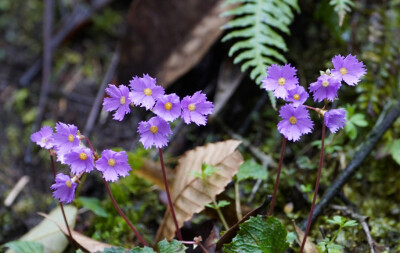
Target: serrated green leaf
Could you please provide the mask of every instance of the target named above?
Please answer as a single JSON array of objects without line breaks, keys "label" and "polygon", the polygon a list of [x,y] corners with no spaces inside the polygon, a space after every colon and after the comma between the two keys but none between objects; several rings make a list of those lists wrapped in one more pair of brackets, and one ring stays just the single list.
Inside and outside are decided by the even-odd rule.
[{"label": "serrated green leaf", "polygon": [[44,252],[44,248],[42,243],[35,242],[29,241],[13,241],[6,243],[4,246],[9,248],[13,250],[18,253],[42,253]]},{"label": "serrated green leaf", "polygon": [[253,160],[247,160],[240,166],[239,171],[236,176],[238,182],[248,179],[257,179],[266,180],[268,177],[268,173],[266,169],[264,167],[257,163]]},{"label": "serrated green leaf", "polygon": [[176,240],[173,240],[169,242],[165,239],[164,239],[157,244],[159,252],[160,253],[184,253],[187,247],[185,246],[181,243]]},{"label": "serrated green leaf", "polygon": [[82,207],[87,209],[91,211],[97,215],[101,217],[108,217],[108,213],[107,212],[102,206],[100,200],[96,198],[84,197],[78,197],[80,198],[76,198],[76,200]]},{"label": "serrated green leaf", "polygon": [[277,253],[284,252],[288,248],[288,244],[286,241],[287,232],[279,220],[273,217],[268,217],[264,220],[261,215],[256,217],[252,217],[248,220],[240,225],[239,224],[240,229],[238,233],[231,243],[224,245],[224,252],[232,253],[236,252],[247,253]]}]

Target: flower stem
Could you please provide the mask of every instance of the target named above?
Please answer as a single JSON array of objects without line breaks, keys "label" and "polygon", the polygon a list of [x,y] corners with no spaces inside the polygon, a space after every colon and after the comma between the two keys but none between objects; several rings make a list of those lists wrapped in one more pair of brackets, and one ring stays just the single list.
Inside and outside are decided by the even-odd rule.
[{"label": "flower stem", "polygon": [[148,246],[144,239],[134,227],[125,215],[118,205],[116,201],[113,196],[108,183],[103,176],[103,180],[105,184],[107,192],[115,208],[121,216],[123,218],[139,240],[144,246]]},{"label": "flower stem", "polygon": [[168,184],[165,167],[163,156],[163,152],[161,148],[159,148],[160,163],[161,163],[163,178],[164,184],[168,199],[168,202],[171,213],[176,229],[176,233],[179,240],[181,241],[183,240],[179,227],[176,217],[174,207],[171,198],[169,190]]},{"label": "flower stem", "polygon": [[238,221],[239,221],[243,218],[241,210],[240,197],[239,186],[239,182],[240,181],[236,180],[234,185],[235,195],[235,203],[236,213]]},{"label": "flower stem", "polygon": [[301,246],[300,251],[298,252],[302,253],[305,245],[306,241],[311,225],[312,218],[316,200],[318,192],[323,162],[324,149],[325,131],[325,123],[323,122],[322,128],[321,147],[319,164],[317,177],[315,187],[314,193],[313,200],[307,223],[307,225],[303,240]]},{"label": "flower stem", "polygon": [[277,192],[277,191],[279,184],[280,176],[283,162],[283,158],[286,145],[286,138],[284,137],[282,141],[282,144],[280,157],[277,174],[273,192],[272,198],[269,211],[267,215],[272,216],[273,214],[275,203]]},{"label": "flower stem", "polygon": [[[62,212],[63,218],[66,225],[69,237],[68,238],[70,242],[71,245],[75,247],[75,244],[73,243],[73,239],[71,231],[67,220],[66,217],[62,202],[60,200],[59,202],[60,208]],[[50,154],[52,170],[53,172],[54,180],[56,177],[56,172],[54,159],[52,155]]]}]

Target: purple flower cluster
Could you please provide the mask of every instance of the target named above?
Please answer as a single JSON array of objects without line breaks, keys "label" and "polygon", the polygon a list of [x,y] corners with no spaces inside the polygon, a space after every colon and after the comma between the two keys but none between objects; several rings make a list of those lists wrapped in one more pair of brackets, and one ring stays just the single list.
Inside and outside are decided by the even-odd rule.
[{"label": "purple flower cluster", "polygon": [[115,120],[123,121],[124,115],[130,113],[129,104],[143,107],[147,110],[151,110],[158,116],[139,123],[138,131],[140,135],[140,141],[146,149],[153,147],[161,148],[168,144],[168,136],[172,133],[168,122],[173,121],[180,117],[183,119],[186,124],[194,123],[197,125],[206,125],[207,120],[207,116],[213,112],[213,104],[207,100],[207,96],[199,91],[192,96],[187,96],[180,100],[179,96],[174,93],[166,95],[163,87],[156,84],[156,79],[144,73],[143,77],[133,77],[129,85],[130,89],[124,85],[117,86],[110,84],[106,91],[108,97],[104,98],[103,109],[110,112],[116,110],[113,116]]},{"label": "purple flower cluster", "polygon": [[[296,75],[297,70],[288,64],[281,67],[274,64],[267,68],[267,76],[262,80],[264,88],[268,91],[273,91],[275,98],[281,98],[290,103],[281,107],[280,111],[280,115],[283,120],[278,123],[278,130],[289,140],[296,141],[300,139],[301,135],[312,132],[313,124],[306,108],[313,109],[320,113],[324,118],[324,123],[332,133],[336,133],[339,129],[344,127],[346,120],[346,111],[343,109],[334,109],[328,110],[324,109],[317,109],[303,105],[309,96],[303,87],[298,85],[298,79]],[[349,55],[345,57],[338,55],[332,58],[334,69],[328,70],[319,77],[316,82],[311,83],[309,89],[313,94],[313,98],[315,102],[328,101],[334,101],[337,97],[337,93],[342,84],[342,81],[351,86],[357,85],[361,77],[367,73],[364,64],[358,61],[355,56]]]},{"label": "purple flower cluster", "polygon": [[72,202],[74,199],[75,191],[79,177],[86,172],[91,172],[95,168],[101,172],[105,180],[110,181],[116,181],[120,177],[126,177],[131,169],[128,163],[128,157],[125,151],[117,152],[109,150],[104,150],[100,159],[95,162],[95,157],[92,151],[82,145],[80,139],[82,138],[76,126],[59,122],[55,125],[56,132],[54,133],[52,128],[47,126],[42,127],[41,130],[31,135],[31,140],[40,146],[46,149],[53,149],[57,155],[57,160],[70,166],[72,177],[59,173],[55,179],[55,183],[51,186],[54,198],[66,203]]}]

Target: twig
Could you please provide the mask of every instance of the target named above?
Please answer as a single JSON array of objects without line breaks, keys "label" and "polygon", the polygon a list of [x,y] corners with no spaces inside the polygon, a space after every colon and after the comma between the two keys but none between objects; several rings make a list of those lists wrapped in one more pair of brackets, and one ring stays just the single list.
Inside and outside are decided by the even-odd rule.
[{"label": "twig", "polygon": [[[369,135],[366,139],[357,149],[354,157],[350,162],[347,167],[337,178],[327,190],[325,194],[321,199],[319,203],[315,208],[312,218],[311,222],[314,223],[319,216],[321,215],[323,210],[337,194],[343,186],[354,174],[360,167],[360,166],[370,153],[386,131],[389,129],[394,122],[400,115],[400,102],[393,105],[388,113],[383,112],[372,130]],[[305,219],[302,223],[301,228],[304,229],[307,222]]]},{"label": "twig", "polygon": [[[56,35],[51,39],[50,46],[50,52],[54,51],[54,50],[60,46],[63,41],[64,41],[76,31],[80,28],[91,19],[95,12],[101,9],[113,1],[111,0],[96,0],[92,1],[90,6],[82,4],[78,5],[74,10],[70,16],[66,19],[62,27]],[[29,85],[32,79],[39,73],[41,69],[42,59],[40,58],[35,61],[35,62],[22,76],[19,81],[21,86],[25,86]]]},{"label": "twig", "polygon": [[107,84],[110,82],[114,75],[119,61],[119,46],[117,46],[117,47],[110,63],[107,71],[103,79],[100,87],[96,96],[95,101],[93,104],[88,118],[84,129],[84,134],[89,137],[92,130],[101,106]]},{"label": "twig", "polygon": [[[44,6],[43,19],[43,68],[41,90],[39,99],[38,112],[36,118],[32,127],[32,133],[36,132],[38,129],[41,121],[43,117],[44,112],[50,87],[50,75],[52,70],[51,61],[52,56],[51,43],[51,34],[53,19],[53,0],[45,0]],[[29,163],[31,160],[33,142],[28,142],[27,149],[24,156],[25,161]]]},{"label": "twig", "polygon": [[26,175],[22,177],[21,177],[15,185],[4,201],[4,206],[8,207],[11,206],[14,201],[19,194],[23,189],[30,179],[28,175],[27,177]]},{"label": "twig", "polygon": [[358,221],[361,225],[366,235],[368,243],[370,247],[371,253],[375,253],[374,244],[374,242],[370,233],[369,227],[367,222],[369,218],[369,217],[356,213],[345,206],[331,205],[330,206],[331,208],[337,210],[341,211],[343,214],[349,217]]}]

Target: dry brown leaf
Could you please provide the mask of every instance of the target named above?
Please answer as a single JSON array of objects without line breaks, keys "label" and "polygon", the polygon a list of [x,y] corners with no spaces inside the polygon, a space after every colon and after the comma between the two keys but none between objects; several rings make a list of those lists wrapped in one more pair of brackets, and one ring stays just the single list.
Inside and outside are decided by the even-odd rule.
[{"label": "dry brown leaf", "polygon": [[[185,153],[178,161],[178,165],[176,171],[175,182],[171,192],[172,197],[179,227],[182,227],[184,222],[190,219],[194,213],[198,213],[204,209],[204,205],[211,202],[211,201],[204,184],[201,179],[194,177],[193,172],[201,173],[201,168],[203,163],[209,164],[216,167],[218,171],[208,178],[209,191],[214,197],[223,191],[226,185],[231,182],[232,178],[239,170],[239,166],[243,163],[243,159],[241,155],[236,149],[241,142],[236,140],[229,140],[210,144],[196,148]],[[175,227],[168,208],[162,222],[158,230],[156,237],[156,242],[166,238],[169,240],[173,238],[175,233]]]},{"label": "dry brown leaf", "polygon": [[[80,233],[73,230],[71,230],[71,232],[73,239],[74,243],[76,243],[78,247],[85,251],[93,253],[96,252],[100,251],[104,251],[105,248],[109,248],[113,247],[112,245],[97,241],[86,236]],[[63,233],[67,236],[69,235],[68,232],[67,228],[63,225],[62,225],[53,219],[48,215],[44,213],[39,212],[38,214],[55,223]]]},{"label": "dry brown leaf", "polygon": [[131,79],[132,75],[142,75],[142,73],[148,73],[153,76],[156,76],[159,84],[166,87],[188,71],[200,61],[211,46],[220,36],[223,31],[219,28],[229,20],[218,15],[231,6],[227,5],[222,8],[222,3],[226,0],[170,0],[166,1],[152,0],[139,0],[133,2],[129,11],[127,18],[128,27],[126,36],[122,39],[121,46],[121,59],[119,67],[119,81],[125,83]]},{"label": "dry brown leaf", "polygon": [[[165,186],[163,180],[162,172],[160,163],[148,160],[144,160],[144,163],[142,167],[134,171],[135,175],[139,176],[145,179],[159,188],[163,190],[165,190]],[[172,189],[175,172],[169,168],[166,168],[167,179],[169,185]]]},{"label": "dry brown leaf", "polygon": [[240,70],[240,65],[233,63],[232,57],[227,57],[222,63],[219,73],[216,92],[214,99],[214,111],[211,117],[215,117],[227,102],[239,85],[245,74]]},{"label": "dry brown leaf", "polygon": [[[314,243],[309,240],[309,238],[308,237],[304,247],[304,253],[318,253],[318,251]],[[296,241],[301,245],[302,242],[304,237],[304,232],[298,227],[294,221],[293,220],[293,224],[295,228],[297,235]]]}]

